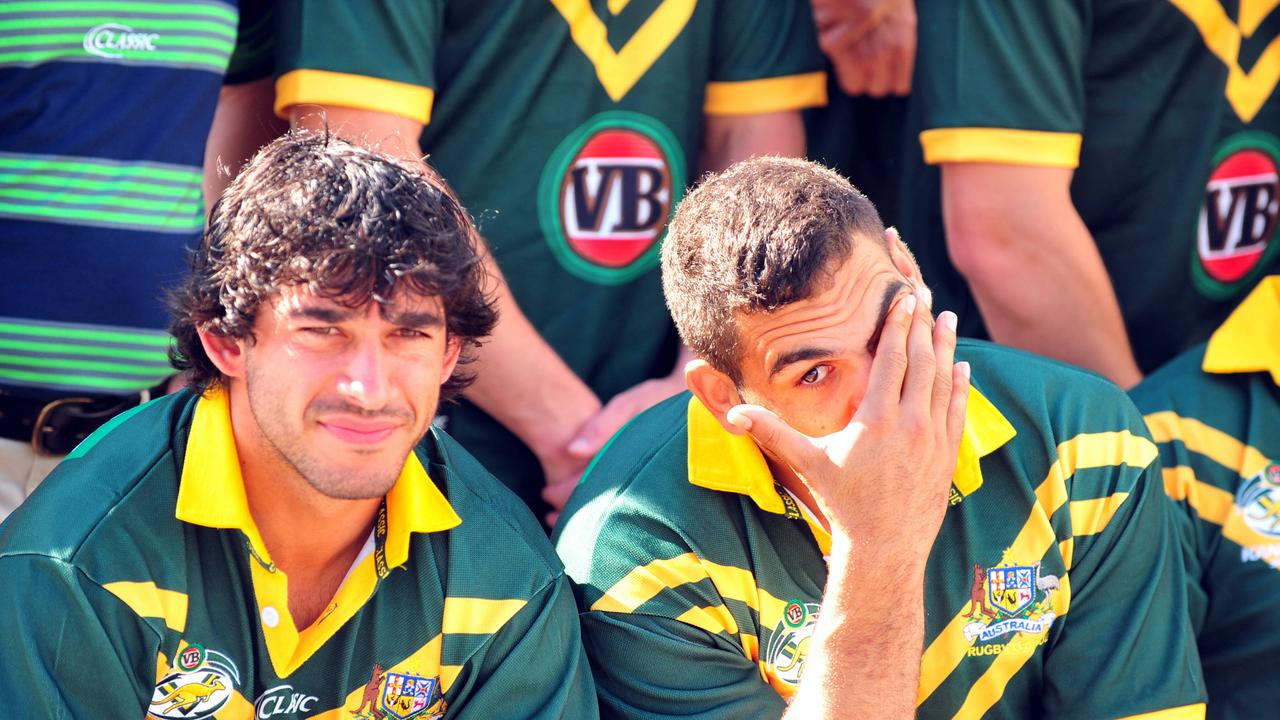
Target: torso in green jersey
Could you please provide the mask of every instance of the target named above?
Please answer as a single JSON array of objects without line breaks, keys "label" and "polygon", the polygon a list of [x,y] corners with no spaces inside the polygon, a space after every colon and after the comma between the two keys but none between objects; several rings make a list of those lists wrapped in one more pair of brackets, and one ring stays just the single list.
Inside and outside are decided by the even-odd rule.
[{"label": "torso in green jersey", "polygon": [[[1136,412],[1119,391],[1096,377],[992,346],[963,342],[958,354],[973,363],[975,385],[948,513],[931,554],[925,580],[926,628],[918,704],[920,718],[1122,717],[1150,712],[1152,718],[1200,717],[1203,694],[1181,587],[1184,576],[1170,509],[1160,490],[1156,450]],[[686,394],[643,415],[613,441],[574,497],[560,525],[557,547],[581,595],[584,634],[606,709],[626,717],[779,717],[800,683],[822,607],[827,539],[799,503],[774,485],[761,454],[747,438],[728,435],[704,408]]]}]

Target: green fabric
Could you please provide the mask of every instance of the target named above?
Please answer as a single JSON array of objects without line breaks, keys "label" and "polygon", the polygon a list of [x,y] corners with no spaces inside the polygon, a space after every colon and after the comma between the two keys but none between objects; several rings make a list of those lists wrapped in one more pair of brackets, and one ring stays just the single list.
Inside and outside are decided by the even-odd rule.
[{"label": "green fabric", "polygon": [[[1131,391],[1136,404],[1149,417],[1157,413],[1170,420],[1177,429],[1160,443],[1161,459],[1168,472],[1192,472],[1196,481],[1231,497],[1229,524],[1234,530],[1224,532],[1224,517],[1204,516],[1191,498],[1180,500],[1187,557],[1190,604],[1209,694],[1208,718],[1222,720],[1266,717],[1274,712],[1274,686],[1266,672],[1258,672],[1280,654],[1280,636],[1271,620],[1280,607],[1280,536],[1262,520],[1245,521],[1246,514],[1265,516],[1265,507],[1258,503],[1275,501],[1275,489],[1257,498],[1247,491],[1266,487],[1266,471],[1280,461],[1280,390],[1267,372],[1212,374],[1201,371],[1204,346],[1191,349]],[[1186,440],[1201,424],[1261,453],[1261,468],[1243,455],[1228,463],[1211,455],[1204,439]],[[1269,530],[1256,536],[1260,542],[1243,542],[1235,530],[1243,526]]]},{"label": "green fabric", "polygon": [[241,0],[239,22],[237,27],[236,46],[229,60],[225,78],[225,84],[243,83],[270,77],[274,68],[273,58],[275,47],[275,30],[273,4],[270,0]]},{"label": "green fabric", "polygon": [[[981,460],[984,484],[967,496],[953,500],[931,555],[925,578],[926,659],[941,651],[940,632],[958,643],[952,672],[922,678],[922,687],[933,687],[918,710],[921,718],[952,717],[999,657],[1034,648],[984,718],[1112,718],[1196,704],[1204,698],[1185,602],[1181,548],[1174,533],[1172,508],[1160,490],[1160,467],[1141,418],[1119,390],[1095,376],[990,344],[962,341],[959,356],[972,362],[974,384],[1017,430],[1014,439]],[[793,688],[804,656],[803,632],[820,612],[827,571],[815,538],[799,514],[769,514],[746,496],[704,489],[688,483],[687,395],[672,399],[641,416],[613,444],[571,500],[554,538],[584,608],[583,631],[606,717],[780,717],[784,708],[778,688]],[[992,582],[985,572],[1004,565],[1037,582],[1027,608],[983,613],[971,601],[976,566],[983,571],[983,599],[994,605]],[[1056,462],[1072,463],[1057,451],[1060,445],[1107,461],[1081,465],[1064,479],[1069,505],[1038,506],[1036,493]],[[736,632],[678,619],[695,608],[731,615]],[[1087,501],[1108,497],[1119,505],[1105,526],[1088,526]],[[662,572],[691,552],[707,574]],[[641,593],[624,579],[643,565],[653,591]],[[1047,636],[998,624],[1016,618],[1048,629]],[[734,571],[747,573],[753,588],[745,594],[734,589]],[[1021,532],[1040,537],[1043,553],[1015,540]],[[1120,463],[1116,443],[1128,444],[1134,464]],[[1068,612],[1051,619],[1041,610],[1059,608],[1070,592]],[[610,603],[631,596],[628,612]],[[794,603],[792,624],[782,608]],[[1062,549],[1069,539],[1071,566]]]},{"label": "green fabric", "polygon": [[[192,676],[158,685],[158,655],[174,666],[180,642],[204,647],[206,671],[258,708],[259,718],[284,713],[288,706],[312,716],[336,708],[344,716],[362,716],[349,697],[371,682],[375,664],[389,670],[441,634],[444,599],[486,598],[526,603],[490,635],[461,629],[443,631],[438,664],[461,668],[443,695],[449,718],[594,718],[596,699],[581,644],[570,586],[552,550],[527,510],[446,435],[434,430],[418,449],[419,457],[463,522],[452,530],[411,536],[407,571],[395,568],[351,619],[288,678],[278,677],[267,651],[250,577],[252,558],[243,532],[187,524],[173,516],[195,396],[185,391],[147,405],[64,462],[0,529],[0,615],[6,619],[0,658],[0,707],[24,717],[136,717],[167,708],[149,703]],[[105,586],[122,581],[147,582],[188,597],[185,623],[176,629],[157,617],[140,617]],[[213,717],[203,702],[188,709],[187,718]],[[428,663],[418,676],[427,682],[441,677]],[[393,679],[389,674],[376,689],[380,699]]]},{"label": "green fabric", "polygon": [[[613,127],[640,139],[663,160],[655,166],[669,175],[662,207],[669,211],[696,176],[707,83],[779,77],[821,70],[809,4],[800,0],[720,0],[699,2],[668,47],[617,101],[610,98],[590,61],[570,36],[567,21],[546,0],[492,0],[342,3],[282,1],[282,73],[299,68],[326,70],[406,82],[435,89],[434,107],[421,146],[478,221],[523,311],[563,359],[603,399],[672,370],[678,344],[661,296],[656,253],[666,215],[644,200],[645,177],[638,178],[637,217],[628,224],[624,206],[601,221],[601,232],[575,232],[575,237],[605,236],[605,240],[575,245],[565,228],[563,183],[573,170],[572,160],[594,133]],[[450,433],[541,514],[542,471],[529,451],[471,404],[451,410]],[[668,10],[683,3],[633,0],[614,16],[604,0],[592,0],[591,7],[605,25],[612,52],[621,52],[640,27],[663,6]],[[575,208],[588,226],[600,194],[588,193]],[[623,170],[607,170],[620,197],[629,197]],[[638,240],[629,243],[619,233],[637,225]],[[627,63],[644,63],[626,54]]]},{"label": "green fabric", "polygon": [[[919,51],[909,119],[910,132],[946,128],[1000,128],[1083,134],[1083,148],[1070,190],[1074,204],[1094,237],[1115,288],[1140,367],[1149,372],[1192,345],[1204,341],[1278,256],[1273,252],[1246,277],[1227,285],[1196,282],[1198,221],[1215,155],[1232,130],[1224,121],[1226,66],[1210,52],[1195,25],[1172,2],[1158,1],[1138,7],[1125,0],[987,0],[981,1],[919,0]],[[918,143],[904,165],[901,230],[918,258],[939,306],[959,312],[962,334],[985,338],[986,330],[966,283],[950,262],[944,235],[938,167],[924,166]],[[1245,42],[1241,64],[1249,71],[1258,51],[1274,38],[1274,32],[1262,32]],[[1276,118],[1265,110],[1251,126],[1274,132]],[[1235,3],[1227,2],[1226,11],[1235,18]]]}]

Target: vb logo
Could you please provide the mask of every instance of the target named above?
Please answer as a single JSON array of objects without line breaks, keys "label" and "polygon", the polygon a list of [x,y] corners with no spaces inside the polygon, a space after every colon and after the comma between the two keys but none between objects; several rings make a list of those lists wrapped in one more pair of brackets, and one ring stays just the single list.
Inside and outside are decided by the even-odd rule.
[{"label": "vb logo", "polygon": [[1198,221],[1196,249],[1192,262],[1196,286],[1207,296],[1214,299],[1227,299],[1247,288],[1276,252],[1273,240],[1280,217],[1280,174],[1277,170],[1280,146],[1274,138],[1262,132],[1244,132],[1229,138],[1218,151],[1206,190]]}]

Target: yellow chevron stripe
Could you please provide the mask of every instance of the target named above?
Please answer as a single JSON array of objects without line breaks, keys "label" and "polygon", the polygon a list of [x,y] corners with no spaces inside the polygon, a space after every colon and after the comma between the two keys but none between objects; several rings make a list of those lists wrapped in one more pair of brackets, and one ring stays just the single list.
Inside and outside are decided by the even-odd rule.
[{"label": "yellow chevron stripe", "polygon": [[494,634],[504,626],[513,616],[527,605],[527,601],[516,599],[491,599],[456,597],[445,597],[442,621],[442,629],[445,634]]},{"label": "yellow chevron stripe", "polygon": [[1069,571],[1072,566],[1074,550],[1074,538],[1069,538],[1059,543],[1059,553],[1063,559],[1065,568]]},{"label": "yellow chevron stripe", "polygon": [[1193,469],[1187,466],[1175,466],[1162,469],[1164,487],[1167,495],[1174,500],[1187,502],[1198,514],[1201,518],[1218,525],[1225,525],[1234,510],[1234,495],[1230,492],[1198,480]]},{"label": "yellow chevron stripe", "polygon": [[1206,704],[1195,704],[1124,717],[1118,720],[1203,720],[1206,715]]},{"label": "yellow chevron stripe", "polygon": [[738,625],[726,607],[722,605],[703,607],[693,607],[678,616],[676,620],[702,629],[713,634],[726,633],[733,635],[738,634]]},{"label": "yellow chevron stripe", "polygon": [[1072,531],[1074,537],[1096,534],[1104,530],[1119,508],[1130,495],[1126,492],[1117,492],[1108,497],[1087,500],[1073,501],[1069,503],[1069,509]]},{"label": "yellow chevron stripe", "polygon": [[[1036,489],[1037,504],[1012,543],[1002,556],[1001,562],[1032,562],[1043,559],[1045,554],[1057,541],[1049,518],[1069,500],[1067,480],[1081,469],[1126,465],[1146,468],[1157,456],[1157,448],[1149,440],[1126,431],[1078,435],[1058,445],[1058,458],[1050,468],[1045,479]],[[934,639],[923,653],[917,706],[923,704],[963,660],[971,643],[964,638],[963,630],[968,621],[962,608]],[[993,677],[984,681],[979,696],[974,698],[975,707],[998,700],[1006,684],[1032,654],[1028,653],[1021,659],[992,664],[986,674]],[[1065,573],[1060,579],[1060,589],[1054,598],[1054,607],[1060,608],[1059,617],[1069,609],[1069,579]]]},{"label": "yellow chevron stripe", "polygon": [[102,586],[123,602],[141,618],[162,618],[167,627],[180,633],[184,631],[188,608],[188,595],[177,591],[161,589],[152,582],[114,582]]},{"label": "yellow chevron stripe", "polygon": [[1221,465],[1235,471],[1243,478],[1251,477],[1266,467],[1269,461],[1261,452],[1224,432],[1193,418],[1182,417],[1172,410],[1148,414],[1145,419],[1156,442],[1163,443],[1180,439],[1188,450],[1204,455]]},{"label": "yellow chevron stripe", "polygon": [[709,577],[707,571],[694,553],[687,553],[673,558],[653,561],[645,565],[636,567],[626,576],[613,585],[604,595],[591,606],[591,610],[598,611],[629,613],[654,597],[662,590],[696,582]]}]

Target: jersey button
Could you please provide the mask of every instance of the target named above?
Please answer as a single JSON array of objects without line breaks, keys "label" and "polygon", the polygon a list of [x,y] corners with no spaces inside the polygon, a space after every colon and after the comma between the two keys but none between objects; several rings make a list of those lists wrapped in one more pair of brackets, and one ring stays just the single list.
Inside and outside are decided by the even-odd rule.
[{"label": "jersey button", "polygon": [[269,628],[274,628],[279,624],[280,618],[278,610],[271,606],[266,606],[261,611],[261,619],[265,626]]}]

